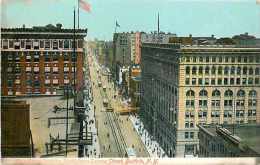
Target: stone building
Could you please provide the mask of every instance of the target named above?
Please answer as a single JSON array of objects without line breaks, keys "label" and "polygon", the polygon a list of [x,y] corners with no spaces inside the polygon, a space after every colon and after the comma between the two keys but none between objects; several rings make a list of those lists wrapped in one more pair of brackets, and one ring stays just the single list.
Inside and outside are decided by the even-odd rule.
[{"label": "stone building", "polygon": [[198,131],[197,124],[208,124],[212,123],[225,124],[260,123],[260,88],[260,48],[238,48],[234,46],[212,45],[194,46],[177,44],[161,44],[143,43],[141,48],[142,56],[141,64],[142,76],[141,84],[142,88],[140,116],[143,121],[145,126],[151,134],[161,145],[170,157],[181,157],[189,155],[198,155]]},{"label": "stone building", "polygon": [[1,28],[1,61],[2,59],[1,68],[1,81],[2,95],[57,95],[56,89],[65,85],[74,83],[74,64],[76,68],[76,89],[79,90],[83,87],[83,61],[84,56],[83,51],[83,46],[84,38],[87,33],[87,29],[76,29],[75,34],[75,41],[76,55],[73,54],[73,49],[74,41],[73,43],[74,29],[63,29],[61,24],[57,24],[57,26],[49,25],[42,27],[24,28]]}]

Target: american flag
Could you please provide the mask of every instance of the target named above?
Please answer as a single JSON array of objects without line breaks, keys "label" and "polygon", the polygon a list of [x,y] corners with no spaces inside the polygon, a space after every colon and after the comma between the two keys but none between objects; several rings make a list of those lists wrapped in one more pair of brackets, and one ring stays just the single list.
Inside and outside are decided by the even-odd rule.
[{"label": "american flag", "polygon": [[91,12],[91,5],[87,2],[83,0],[79,0],[79,7],[84,10],[88,12]]}]

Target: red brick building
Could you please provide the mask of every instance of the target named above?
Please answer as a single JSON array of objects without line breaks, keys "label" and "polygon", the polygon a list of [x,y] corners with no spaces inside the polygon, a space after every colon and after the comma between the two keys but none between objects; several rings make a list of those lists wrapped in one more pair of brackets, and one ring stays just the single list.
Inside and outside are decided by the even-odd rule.
[{"label": "red brick building", "polygon": [[83,87],[84,83],[83,78],[83,62],[84,57],[83,46],[84,38],[87,34],[87,29],[76,29],[75,34],[75,40],[76,54],[74,57],[73,49],[74,29],[63,29],[61,24],[57,24],[56,26],[50,25],[42,27],[24,28],[14,28],[10,29],[6,28],[1,28],[1,75],[2,73],[1,80],[2,95],[6,96],[9,95],[55,95],[57,94],[56,90],[60,87],[66,85],[73,85],[74,71],[74,64],[76,64],[76,89],[79,90]]}]

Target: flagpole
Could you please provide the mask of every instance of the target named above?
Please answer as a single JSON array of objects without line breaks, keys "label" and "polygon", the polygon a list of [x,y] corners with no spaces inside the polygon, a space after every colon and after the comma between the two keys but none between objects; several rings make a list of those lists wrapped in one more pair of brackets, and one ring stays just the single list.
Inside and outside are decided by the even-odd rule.
[{"label": "flagpole", "polygon": [[79,28],[79,21],[80,23],[79,19],[80,21],[79,16],[80,18],[79,13],[79,0],[78,1],[78,30]]}]

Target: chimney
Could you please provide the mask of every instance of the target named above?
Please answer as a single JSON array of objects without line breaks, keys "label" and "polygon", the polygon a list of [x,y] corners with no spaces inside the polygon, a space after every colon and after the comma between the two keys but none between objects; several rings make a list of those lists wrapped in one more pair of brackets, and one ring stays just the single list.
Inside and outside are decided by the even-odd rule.
[{"label": "chimney", "polygon": [[189,34],[189,37],[192,38],[192,34]]}]

